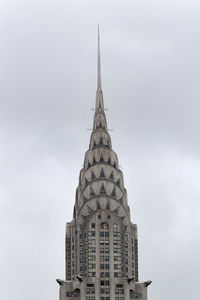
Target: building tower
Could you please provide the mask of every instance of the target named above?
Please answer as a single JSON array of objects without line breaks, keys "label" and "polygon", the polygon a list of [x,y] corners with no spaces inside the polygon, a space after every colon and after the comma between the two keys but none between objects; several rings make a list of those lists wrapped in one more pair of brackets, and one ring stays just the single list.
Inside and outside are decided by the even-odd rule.
[{"label": "building tower", "polygon": [[91,134],[89,148],[85,155],[84,164],[80,172],[79,183],[76,192],[76,197],[73,215],[73,219],[66,227],[66,280],[56,279],[60,286],[60,300],[119,300],[138,299],[147,300],[147,287],[150,282],[139,282],[138,273],[138,248],[137,225],[131,223],[130,216],[130,211],[127,200],[127,192],[124,186],[123,174],[119,167],[117,155],[112,148],[111,139],[107,129],[107,125],[104,107],[101,79],[100,46],[99,29],[98,32],[98,61],[96,103],[93,125],[93,129]]}]

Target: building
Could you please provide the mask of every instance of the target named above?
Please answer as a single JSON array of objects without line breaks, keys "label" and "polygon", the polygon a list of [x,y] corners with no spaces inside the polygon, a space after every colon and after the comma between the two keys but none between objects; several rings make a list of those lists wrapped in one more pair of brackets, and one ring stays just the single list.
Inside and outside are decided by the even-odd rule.
[{"label": "building", "polygon": [[99,33],[98,31],[98,62],[96,104],[94,117],[93,128],[90,139],[89,150],[86,152],[83,167],[80,172],[79,183],[77,190],[73,215],[73,220],[66,227],[66,279],[62,280],[56,279],[60,286],[60,300],[80,299],[83,300],[119,300],[138,299],[147,300],[147,287],[151,282],[139,282],[138,269],[138,246],[137,225],[131,223],[130,216],[130,211],[127,200],[127,192],[124,186],[123,174],[119,167],[117,154],[113,151],[110,136],[107,129],[107,125],[104,107],[101,79],[100,50]]}]

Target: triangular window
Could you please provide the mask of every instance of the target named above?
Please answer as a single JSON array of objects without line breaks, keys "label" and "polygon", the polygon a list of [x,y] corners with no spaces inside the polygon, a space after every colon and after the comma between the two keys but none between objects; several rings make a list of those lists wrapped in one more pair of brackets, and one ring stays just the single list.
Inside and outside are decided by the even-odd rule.
[{"label": "triangular window", "polygon": [[100,138],[99,145],[103,145],[103,141],[101,136]]},{"label": "triangular window", "polygon": [[123,197],[121,197],[119,201],[121,203],[123,203]]},{"label": "triangular window", "polygon": [[96,164],[96,160],[94,156],[93,159],[93,164]]},{"label": "triangular window", "polygon": [[85,184],[86,186],[89,182],[86,177],[85,179]]},{"label": "triangular window", "polygon": [[104,186],[103,183],[100,190],[100,194],[106,194],[106,191]]},{"label": "triangular window", "polygon": [[113,167],[116,169],[116,163],[114,161]]},{"label": "triangular window", "polygon": [[119,210],[119,206],[116,208],[115,209],[113,212],[117,214]]},{"label": "triangular window", "polygon": [[92,180],[96,178],[96,177],[93,171],[92,170],[91,177]]},{"label": "triangular window", "polygon": [[97,202],[97,209],[101,209],[101,207],[98,201]]},{"label": "triangular window", "polygon": [[114,180],[114,176],[112,171],[109,177],[109,179]]},{"label": "triangular window", "polygon": [[116,183],[117,186],[120,187],[120,179],[118,179],[118,181]]},{"label": "triangular window", "polygon": [[103,162],[104,160],[102,153],[100,157],[100,162]]},{"label": "triangular window", "polygon": [[109,156],[108,163],[109,164],[111,164],[111,161]]},{"label": "triangular window", "polygon": [[106,207],[107,210],[110,210],[110,204],[108,200]]},{"label": "triangular window", "polygon": [[111,195],[111,196],[115,197],[116,195],[115,187],[114,187],[112,192]]},{"label": "triangular window", "polygon": [[103,178],[105,177],[104,171],[102,167],[100,174],[100,177]]},{"label": "triangular window", "polygon": [[88,169],[91,165],[90,162],[88,162]]},{"label": "triangular window", "polygon": [[107,140],[105,146],[107,149],[109,146]]},{"label": "triangular window", "polygon": [[90,195],[91,197],[95,195],[94,191],[93,190],[91,186],[90,189]]}]

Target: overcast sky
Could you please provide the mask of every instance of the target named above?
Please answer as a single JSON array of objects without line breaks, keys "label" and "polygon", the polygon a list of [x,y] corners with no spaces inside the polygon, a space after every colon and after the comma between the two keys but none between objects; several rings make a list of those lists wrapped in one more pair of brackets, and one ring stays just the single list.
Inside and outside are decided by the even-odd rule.
[{"label": "overcast sky", "polygon": [[7,300],[58,300],[58,287],[55,278],[64,278],[64,245],[65,223],[71,220],[79,172],[82,166],[85,152],[88,148],[90,132],[85,129],[92,127],[96,87],[96,72],[97,22],[100,22],[102,63],[102,76],[105,107],[109,109],[106,114],[109,128],[114,130],[111,134],[113,149],[117,152],[124,175],[133,222],[139,225],[139,258],[140,280],[152,280],[148,300],[186,300],[199,298],[200,238],[200,141],[199,137],[200,123],[200,0],[100,0],[28,0],[1,0],[0,5],[0,158],[0,226],[1,239],[0,258],[0,298]]}]

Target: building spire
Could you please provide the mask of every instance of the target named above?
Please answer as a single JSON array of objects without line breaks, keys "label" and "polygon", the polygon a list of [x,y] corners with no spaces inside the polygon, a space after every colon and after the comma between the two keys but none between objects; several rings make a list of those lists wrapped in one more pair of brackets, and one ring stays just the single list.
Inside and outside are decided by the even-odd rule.
[{"label": "building spire", "polygon": [[101,67],[100,52],[100,36],[99,23],[98,25],[98,52],[97,56],[98,54],[98,58],[97,73],[97,89],[101,89]]},{"label": "building spire", "polygon": [[101,84],[101,67],[100,50],[100,36],[99,23],[98,26],[98,40],[97,57],[97,84],[96,101],[96,110],[101,109],[103,110],[104,109],[103,96]]}]

